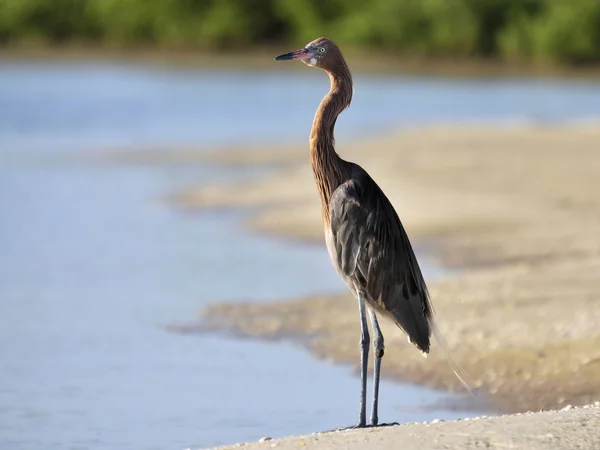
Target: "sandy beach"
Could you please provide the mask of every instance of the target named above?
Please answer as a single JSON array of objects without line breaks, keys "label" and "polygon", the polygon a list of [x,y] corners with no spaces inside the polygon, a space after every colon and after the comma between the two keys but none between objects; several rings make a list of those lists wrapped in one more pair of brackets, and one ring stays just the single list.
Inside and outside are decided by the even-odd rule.
[{"label": "sandy beach", "polygon": [[[475,388],[478,400],[486,402],[492,410],[507,413],[559,409],[569,405],[586,405],[600,399],[600,281],[600,127],[595,124],[552,126],[531,124],[515,126],[441,126],[400,130],[385,137],[359,141],[338,140],[338,151],[343,157],[357,162],[370,172],[393,202],[414,244],[442,267],[449,269],[448,274],[429,283],[433,303],[452,358],[466,371],[469,384]],[[323,242],[319,206],[305,145],[294,148],[269,148],[251,152],[235,149],[202,157],[209,162],[227,164],[280,164],[280,168],[261,180],[226,186],[207,186],[174,194],[168,200],[181,208],[252,207],[256,213],[244,224],[253,230],[303,241]],[[359,328],[354,300],[346,293],[339,295],[291,299],[260,305],[219,304],[202,311],[202,326],[257,338],[293,340],[305,346],[321,359],[357,366]],[[385,322],[386,354],[383,364],[383,376],[420,383],[436,388],[464,392],[436,345],[428,359],[423,359],[397,328]],[[408,448],[469,448],[481,445],[465,436],[446,445],[422,447],[421,434],[405,426],[356,433],[356,443],[395,432],[414,436]],[[547,420],[522,417],[482,420],[482,433],[494,433],[496,420],[501,428],[523,426],[526,420],[537,420],[535,427]],[[464,424],[439,424],[441,435],[458,435]],[[551,417],[564,418],[566,429],[573,429],[572,410]],[[533,436],[524,437],[517,448],[539,448],[529,445]],[[327,447],[339,445],[333,436]],[[599,421],[596,408],[592,420]],[[153,162],[161,162],[157,152]]]},{"label": "sandy beach", "polygon": [[600,435],[597,431],[600,426],[600,401],[580,408],[567,407],[559,411],[519,414],[497,417],[483,417],[466,420],[443,422],[415,423],[358,430],[345,430],[311,434],[307,436],[297,436],[271,440],[268,436],[258,442],[238,444],[219,448],[224,449],[242,448],[251,450],[275,448],[280,449],[314,448],[353,449],[374,448],[384,450],[401,448],[405,450],[480,449],[516,449],[539,450],[595,449],[600,447]]}]

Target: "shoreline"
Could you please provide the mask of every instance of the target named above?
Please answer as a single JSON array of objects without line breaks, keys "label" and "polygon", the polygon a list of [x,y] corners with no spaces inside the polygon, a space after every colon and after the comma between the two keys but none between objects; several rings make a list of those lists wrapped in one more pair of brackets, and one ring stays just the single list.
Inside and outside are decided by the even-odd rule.
[{"label": "shoreline", "polygon": [[[600,268],[600,192],[594,188],[600,168],[600,127],[590,122],[553,127],[536,124],[504,125],[453,125],[406,128],[384,137],[355,141],[337,140],[341,155],[364,166],[380,184],[396,208],[415,247],[423,247],[431,260],[450,272],[427,284],[452,358],[468,372],[467,380],[491,411],[516,414],[473,420],[421,423],[270,439],[219,448],[296,448],[301,445],[322,448],[396,448],[400,439],[406,449],[528,448],[532,449],[595,448],[600,438],[594,430],[600,426],[600,322],[598,273]],[[177,209],[240,208],[253,212],[243,225],[252,232],[323,245],[319,208],[304,144],[284,147],[262,147],[256,154],[241,147],[194,156],[193,150],[165,155],[158,151],[149,160],[140,155],[124,154],[126,162],[163,164],[180,160],[220,165],[276,165],[264,179],[192,188],[169,195],[162,199]],[[354,345],[359,332],[354,302],[346,293],[276,301],[263,304],[214,304],[202,310],[200,329],[216,332],[228,331],[255,339],[295,341],[320,359],[357,368],[358,352]],[[387,345],[382,374],[385,379],[413,382],[433,389],[464,392],[436,345],[426,360],[416,353],[396,327],[381,322]],[[470,410],[470,406],[459,401],[458,409]],[[369,156],[361,149],[368,144]]]},{"label": "shoreline", "polygon": [[276,448],[284,450],[302,447],[309,448],[354,449],[375,448],[383,450],[396,450],[401,442],[401,448],[405,450],[491,449],[568,450],[575,448],[592,449],[600,447],[600,435],[597,431],[600,427],[600,401],[579,408],[567,407],[559,411],[528,413],[496,417],[484,417],[454,421],[435,421],[424,423],[412,423],[383,427],[323,432],[319,432],[303,436],[296,436],[274,439],[267,437],[255,442],[216,447],[223,450],[243,447],[249,450],[257,449]]},{"label": "shoreline", "polygon": [[[495,410],[508,413],[585,404],[600,398],[600,383],[594,375],[600,356],[600,315],[594,306],[600,287],[594,280],[600,267],[600,239],[592,232],[599,226],[600,212],[596,209],[595,174],[600,168],[600,158],[595,149],[600,138],[599,127],[587,125],[566,125],[552,128],[538,125],[506,126],[444,126],[402,131],[383,138],[369,139],[372,155],[367,157],[360,151],[365,142],[339,142],[342,155],[360,163],[379,181],[398,211],[414,244],[427,246],[434,263],[459,271],[429,283],[432,297],[452,358],[467,371],[470,385],[488,396]],[[305,148],[291,149],[279,168],[264,179],[230,185],[208,186],[181,192],[167,198],[172,205],[185,208],[245,207],[255,212],[243,225],[256,232],[323,244],[318,207]],[[319,358],[356,367],[358,361],[353,343],[359,331],[353,304],[346,293],[285,300],[261,305],[214,305],[203,311],[203,326],[215,330],[233,330],[239,334],[264,340],[303,334],[303,345]],[[404,335],[388,323],[382,328],[386,337],[386,357],[382,376],[452,391],[462,388],[439,351],[434,350],[426,362],[405,343]],[[201,160],[222,164],[238,163],[261,164],[272,150],[268,149],[258,158],[248,153],[219,154]],[[580,167],[570,153],[574,147],[586,163]],[[514,182],[526,179],[530,183],[522,186]],[[335,334],[336,342],[322,337]],[[544,326],[531,327],[542,319]],[[307,329],[306,314],[312,319]]]}]

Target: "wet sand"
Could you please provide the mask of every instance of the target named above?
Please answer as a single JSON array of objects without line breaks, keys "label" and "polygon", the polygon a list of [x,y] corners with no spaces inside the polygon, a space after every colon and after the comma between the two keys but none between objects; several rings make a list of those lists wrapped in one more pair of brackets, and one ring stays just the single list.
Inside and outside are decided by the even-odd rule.
[{"label": "wet sand", "polygon": [[[396,207],[413,242],[438,263],[455,271],[451,275],[429,282],[432,299],[452,358],[466,370],[468,381],[494,409],[509,413],[587,404],[600,398],[600,255],[600,127],[592,124],[574,126],[447,126],[402,130],[383,138],[355,142],[337,141],[342,156],[362,164],[377,180]],[[323,243],[319,207],[305,146],[290,149],[270,148],[252,154],[236,148],[225,154],[204,157],[212,162],[262,164],[272,157],[282,168],[264,179],[238,185],[205,187],[178,193],[169,200],[185,208],[255,206],[256,214],[245,224],[255,231]],[[359,330],[354,298],[346,294],[294,299],[260,305],[215,305],[203,311],[204,326],[260,338],[297,340],[323,359],[357,366]],[[382,328],[387,339],[383,376],[464,392],[436,345],[425,361],[397,328],[387,323]]]}]

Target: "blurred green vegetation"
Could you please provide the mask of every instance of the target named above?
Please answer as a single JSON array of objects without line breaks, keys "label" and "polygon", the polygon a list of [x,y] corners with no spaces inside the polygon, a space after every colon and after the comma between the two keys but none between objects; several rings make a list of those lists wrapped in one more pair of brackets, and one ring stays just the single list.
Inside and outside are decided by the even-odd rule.
[{"label": "blurred green vegetation", "polygon": [[330,37],[340,45],[366,51],[388,52],[409,56],[488,57],[511,61],[549,61],[566,64],[600,62],[600,0],[273,0],[0,0],[0,44],[5,45],[35,42],[55,44],[73,41],[88,43],[196,48],[209,50],[220,49],[235,49],[279,42],[297,46],[323,35]]}]

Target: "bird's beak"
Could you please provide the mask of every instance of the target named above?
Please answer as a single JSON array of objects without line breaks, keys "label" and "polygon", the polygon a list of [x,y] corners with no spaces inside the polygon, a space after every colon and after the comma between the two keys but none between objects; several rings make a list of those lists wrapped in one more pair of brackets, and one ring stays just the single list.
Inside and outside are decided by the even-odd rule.
[{"label": "bird's beak", "polygon": [[275,58],[276,61],[295,60],[306,60],[311,57],[312,53],[308,48],[304,48],[289,53],[283,54]]}]

